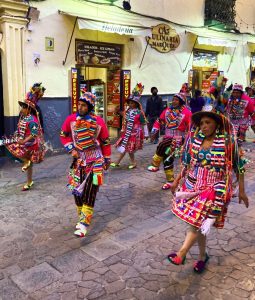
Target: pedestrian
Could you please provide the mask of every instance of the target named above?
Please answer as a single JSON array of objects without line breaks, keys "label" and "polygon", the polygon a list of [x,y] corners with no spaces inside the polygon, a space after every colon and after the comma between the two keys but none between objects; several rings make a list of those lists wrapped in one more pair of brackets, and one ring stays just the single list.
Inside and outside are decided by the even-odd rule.
[{"label": "pedestrian", "polygon": [[[151,90],[152,96],[147,100],[146,107],[145,115],[148,120],[148,123],[149,133],[151,133],[151,131],[156,120],[158,119],[164,108],[163,107],[163,103],[162,98],[158,95],[158,91],[157,87],[152,87]],[[159,140],[160,132],[159,130],[154,140],[154,144],[157,144]]]},{"label": "pedestrian", "polygon": [[128,168],[132,169],[136,168],[137,164],[135,160],[135,152],[143,149],[143,142],[145,137],[148,138],[147,122],[140,102],[140,98],[144,87],[139,82],[134,89],[127,102],[128,106],[125,112],[126,113],[118,112],[123,115],[124,119],[123,125],[120,137],[115,145],[120,153],[119,157],[116,162],[110,163],[112,168],[119,167],[121,161],[124,157],[127,152],[130,158],[131,163]]},{"label": "pedestrian", "polygon": [[160,142],[154,155],[152,160],[152,164],[148,167],[148,171],[157,172],[159,168],[162,161],[163,163],[167,182],[162,186],[163,191],[171,188],[171,185],[174,180],[174,165],[173,165],[175,156],[178,156],[179,153],[184,141],[186,133],[188,132],[190,124],[191,114],[190,110],[185,106],[186,101],[186,97],[182,94],[178,93],[173,96],[172,105],[164,110],[161,114],[159,119],[154,123],[152,131],[152,140],[154,139],[160,129],[161,124],[165,127],[165,134],[162,141]]},{"label": "pedestrian", "polygon": [[19,119],[17,127],[17,130],[12,137],[3,139],[3,143],[5,146],[8,154],[13,158],[18,161],[22,162],[22,171],[27,173],[27,180],[26,184],[22,187],[22,191],[27,191],[31,189],[34,183],[32,178],[33,172],[33,163],[39,163],[43,161],[44,157],[46,151],[45,150],[43,134],[38,115],[36,108],[36,104],[38,100],[36,96],[32,99],[27,98],[23,101],[18,101],[21,108]]},{"label": "pedestrian", "polygon": [[244,180],[244,165],[243,160],[239,157],[238,146],[233,137],[232,132],[231,125],[225,117],[216,113],[212,110],[213,106],[208,106],[203,111],[193,114],[192,119],[193,127],[184,147],[183,154],[183,162],[179,176],[176,178],[172,186],[172,192],[174,193],[179,185],[179,190],[174,194],[172,211],[179,219],[189,224],[189,228],[184,242],[180,249],[175,253],[168,254],[168,258],[170,262],[176,265],[180,265],[185,263],[186,255],[193,245],[198,241],[199,251],[199,258],[194,265],[194,271],[201,274],[204,270],[209,257],[206,247],[206,236],[209,234],[212,224],[217,228],[223,228],[228,205],[231,198],[233,189],[232,180],[232,173],[235,172],[239,183],[239,203],[243,201],[247,208],[250,203],[245,193]]},{"label": "pedestrian", "polygon": [[250,120],[255,120],[254,105],[252,100],[249,96],[244,93],[242,84],[234,84],[232,92],[230,97],[227,103],[225,111],[226,116],[229,117],[230,121],[233,126],[234,133],[240,146],[245,140],[246,132],[249,126]]},{"label": "pedestrian", "polygon": [[196,112],[201,111],[204,105],[205,105],[205,100],[203,96],[202,98],[202,94],[200,90],[195,90],[194,96],[190,101],[190,106],[192,114]]},{"label": "pedestrian", "polygon": [[99,186],[103,184],[103,169],[107,170],[110,164],[111,147],[110,144],[108,131],[103,119],[95,114],[94,111],[96,97],[92,93],[86,92],[79,98],[78,105],[78,112],[70,115],[66,119],[63,124],[60,136],[61,141],[68,153],[74,158],[69,173],[68,187],[73,193],[78,214],[78,222],[76,225],[75,236],[84,237],[91,222],[97,193],[99,189]]}]

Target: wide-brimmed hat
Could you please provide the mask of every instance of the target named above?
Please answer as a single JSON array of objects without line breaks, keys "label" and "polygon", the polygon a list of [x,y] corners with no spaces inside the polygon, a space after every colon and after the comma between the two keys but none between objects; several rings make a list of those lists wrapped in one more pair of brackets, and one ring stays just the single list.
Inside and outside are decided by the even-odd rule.
[{"label": "wide-brimmed hat", "polygon": [[195,126],[199,127],[200,126],[200,122],[203,117],[209,117],[215,120],[217,124],[219,124],[221,128],[228,126],[230,126],[230,124],[228,120],[224,115],[217,111],[215,109],[212,105],[205,105],[202,109],[201,111],[197,112],[192,115],[192,122]]},{"label": "wide-brimmed hat", "polygon": [[36,110],[36,103],[28,99],[25,99],[21,101],[18,101],[19,105],[23,107],[25,105],[26,105],[31,108],[35,110]]},{"label": "wide-brimmed hat", "polygon": [[96,96],[90,92],[85,92],[79,99],[79,101],[81,101],[87,104],[89,108],[90,111],[94,109],[96,98]]},{"label": "wide-brimmed hat", "polygon": [[186,96],[182,93],[177,93],[176,95],[175,93],[173,97],[175,97],[179,99],[181,105],[187,104],[186,103],[187,99],[186,101]]},{"label": "wide-brimmed hat", "polygon": [[235,83],[232,88],[233,92],[234,90],[243,92],[243,85]]}]

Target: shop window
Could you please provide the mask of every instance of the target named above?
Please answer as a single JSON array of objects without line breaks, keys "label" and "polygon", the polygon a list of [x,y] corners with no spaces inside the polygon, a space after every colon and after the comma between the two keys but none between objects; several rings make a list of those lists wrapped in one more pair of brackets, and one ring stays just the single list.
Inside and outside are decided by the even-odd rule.
[{"label": "shop window", "polygon": [[218,52],[202,51],[198,50],[193,52],[193,66],[191,71],[190,69],[188,81],[190,86],[192,87],[192,91],[194,94],[194,90],[198,89],[202,91],[203,92],[207,92],[210,86],[215,79],[218,75],[219,74],[218,69]]}]

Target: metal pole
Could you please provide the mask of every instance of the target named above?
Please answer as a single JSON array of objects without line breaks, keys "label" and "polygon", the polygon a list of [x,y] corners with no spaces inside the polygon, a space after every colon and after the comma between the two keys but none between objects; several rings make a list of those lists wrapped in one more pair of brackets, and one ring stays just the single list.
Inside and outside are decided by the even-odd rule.
[{"label": "metal pole", "polygon": [[192,55],[194,49],[198,38],[198,36],[196,36],[196,39],[193,46],[188,60],[185,68],[183,71],[183,74],[185,72],[187,68]]},{"label": "metal pole", "polygon": [[141,62],[139,66],[140,69],[141,67],[145,56],[145,52],[146,53],[149,42],[149,37],[147,40],[147,44],[144,52],[143,55]]},{"label": "metal pole", "polygon": [[227,71],[228,72],[230,68],[233,61],[233,58],[237,47],[235,47],[233,53],[231,57],[230,63]]},{"label": "metal pole", "polygon": [[78,17],[76,17],[73,28],[71,36],[68,47],[66,55],[64,60],[63,63],[62,61],[63,65],[65,65],[69,51],[72,39],[76,25]]}]

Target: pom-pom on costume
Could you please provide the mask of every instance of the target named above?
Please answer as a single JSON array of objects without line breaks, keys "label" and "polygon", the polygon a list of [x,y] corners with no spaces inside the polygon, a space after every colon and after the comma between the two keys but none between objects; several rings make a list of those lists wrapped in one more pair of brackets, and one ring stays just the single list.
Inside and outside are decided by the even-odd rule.
[{"label": "pom-pom on costume", "polygon": [[136,108],[132,108],[128,107],[125,112],[121,134],[120,138],[118,140],[115,145],[120,153],[133,153],[143,148],[144,134],[148,137],[147,123],[140,101],[139,101],[144,88],[144,87],[141,83],[137,84],[127,102],[132,101],[138,104]]},{"label": "pom-pom on costume", "polygon": [[69,174],[68,187],[74,196],[75,201],[79,218],[76,228],[75,234],[81,237],[86,236],[87,228],[90,224],[93,213],[96,196],[99,189],[99,186],[103,184],[103,175],[104,165],[110,163],[111,148],[109,138],[108,130],[102,118],[94,114],[93,110],[95,103],[95,96],[91,93],[85,92],[79,100],[86,103],[89,109],[88,113],[84,115],[74,114],[68,116],[62,126],[60,137],[61,141],[68,153],[72,153],[73,149],[78,152],[78,158],[74,158]]},{"label": "pom-pom on costume", "polygon": [[225,111],[226,115],[230,120],[233,126],[234,134],[236,137],[239,145],[241,146],[243,142],[245,139],[246,132],[249,126],[250,121],[249,118],[251,118],[251,120],[255,120],[254,105],[254,104],[251,98],[243,92],[243,86],[239,84],[235,84],[233,87],[233,91],[238,91],[242,92],[241,98],[239,99],[234,99],[233,96],[230,97],[226,106],[226,110]]},{"label": "pom-pom on costume", "polygon": [[[189,224],[199,229],[207,218],[215,218],[214,226],[218,228],[223,228],[228,205],[232,195],[232,173],[233,169],[237,173],[244,173],[244,162],[240,157],[238,151],[238,146],[232,136],[232,127],[228,120],[223,116],[210,111],[204,111],[193,114],[192,120],[194,125],[186,141],[183,152],[183,159],[182,182],[179,190],[175,195],[173,202],[172,212],[178,217]],[[205,150],[201,146],[205,137],[199,128],[200,121],[203,116],[207,116],[214,119],[221,127],[217,131],[211,147]]]},{"label": "pom-pom on costume", "polygon": [[173,168],[174,158],[180,155],[181,148],[184,142],[185,136],[190,127],[191,113],[189,109],[185,105],[186,101],[186,97],[182,94],[177,94],[173,96],[178,98],[180,105],[176,108],[172,106],[165,109],[160,116],[160,117],[154,124],[152,131],[153,134],[157,133],[160,129],[161,124],[165,127],[165,134],[162,141],[158,145],[156,152],[152,160],[152,165],[148,167],[148,171],[154,172],[158,171],[161,163],[163,160],[164,170],[166,175],[167,183],[163,185],[162,189],[169,189],[171,186],[171,184],[174,180],[174,172]]}]

